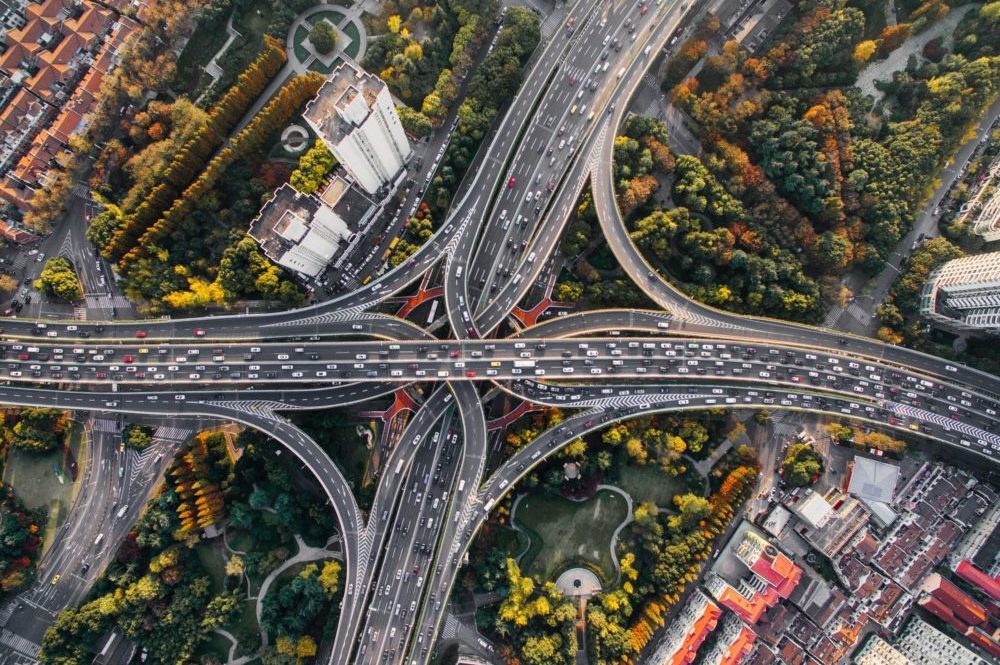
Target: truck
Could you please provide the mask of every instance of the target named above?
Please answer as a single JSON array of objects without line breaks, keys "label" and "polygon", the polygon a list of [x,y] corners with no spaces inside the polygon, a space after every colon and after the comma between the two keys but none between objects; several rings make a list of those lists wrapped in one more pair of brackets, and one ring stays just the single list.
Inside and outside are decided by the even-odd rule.
[{"label": "truck", "polygon": [[521,368],[534,368],[536,365],[536,361],[532,359],[528,360],[521,359],[519,360],[514,360],[514,367]]}]

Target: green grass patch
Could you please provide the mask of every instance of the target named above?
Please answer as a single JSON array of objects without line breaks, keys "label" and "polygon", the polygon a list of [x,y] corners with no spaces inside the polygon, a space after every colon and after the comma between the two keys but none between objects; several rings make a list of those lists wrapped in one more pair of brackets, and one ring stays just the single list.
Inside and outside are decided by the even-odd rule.
[{"label": "green grass patch", "polygon": [[611,557],[611,538],[615,530],[628,516],[627,502],[618,494],[604,489],[584,502],[571,501],[562,497],[542,494],[528,496],[520,502],[515,516],[518,526],[523,526],[532,538],[531,547],[522,561],[522,568],[547,580],[554,580],[562,572],[566,562],[581,561],[594,565],[602,572],[606,580],[614,580],[615,572]]},{"label": "green grass patch", "polygon": [[675,495],[685,493],[687,489],[682,479],[670,476],[653,465],[641,466],[622,463],[619,466],[617,485],[631,496],[634,503],[650,501],[661,507],[673,507],[672,499]]},{"label": "green grass patch", "polygon": [[234,28],[249,40],[261,40],[272,18],[272,6],[267,0],[249,0],[234,19]]},{"label": "green grass patch", "polygon": [[220,24],[199,23],[177,61],[177,87],[183,92],[191,93],[210,82],[212,78],[203,70],[215,54],[227,41],[228,35],[220,18]]},{"label": "green grass patch", "polygon": [[334,27],[339,27],[341,22],[346,18],[345,14],[335,10],[323,10],[309,16],[307,20],[311,25],[315,26],[320,21],[325,19],[331,23]]},{"label": "green grass patch", "polygon": [[326,75],[330,74],[333,70],[343,62],[342,58],[338,57],[333,60],[329,66],[323,64],[319,59],[315,59],[309,64],[308,69]]},{"label": "green grass patch", "polygon": [[526,547],[530,545],[530,539],[526,538],[522,533],[506,526],[497,526],[495,529],[495,547],[499,550],[503,551],[507,556],[516,557],[525,551]]},{"label": "green grass patch", "polygon": [[211,655],[217,658],[220,662],[225,663],[228,661],[229,651],[231,644],[229,639],[218,633],[212,633],[209,638],[204,644],[200,650],[202,655]]},{"label": "green grass patch", "polygon": [[[41,453],[15,448],[8,450],[4,474],[4,481],[11,485],[26,507],[30,510],[42,507],[48,509],[55,503],[68,506],[71,499],[73,482],[67,459],[61,449]],[[83,473],[83,469],[78,467],[78,473]],[[77,465],[82,465],[82,459]]]},{"label": "green grass patch", "polygon": [[352,21],[343,26],[342,31],[350,38],[351,42],[344,48],[344,52],[353,59],[356,59],[360,51],[361,43],[361,37],[359,27]]},{"label": "green grass patch", "polygon": [[[371,453],[368,449],[363,438],[358,435],[356,429],[358,424],[368,428],[371,423],[367,420],[361,421],[342,411],[331,410],[319,412],[306,412],[291,414],[292,420],[310,434],[337,465],[361,504],[371,501],[371,497],[359,491]],[[378,441],[378,430],[373,433],[374,440]],[[382,422],[376,420],[376,427]]]},{"label": "green grass patch", "polygon": [[304,43],[308,36],[308,29],[303,26],[299,26],[295,31],[293,39],[293,47],[294,53],[299,62],[305,62],[311,55],[304,45]]},{"label": "green grass patch", "polygon": [[225,562],[222,557],[221,538],[205,541],[201,541],[194,549],[202,569],[212,580],[212,594],[220,594],[225,588],[226,583]]}]

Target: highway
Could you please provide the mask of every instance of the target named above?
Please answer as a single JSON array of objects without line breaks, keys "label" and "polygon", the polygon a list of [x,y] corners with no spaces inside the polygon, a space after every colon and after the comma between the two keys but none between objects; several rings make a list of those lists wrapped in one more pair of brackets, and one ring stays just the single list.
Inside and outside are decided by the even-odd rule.
[{"label": "highway", "polygon": [[[344,597],[329,663],[427,663],[464,555],[490,510],[526,474],[569,441],[614,421],[645,413],[715,408],[803,410],[851,419],[968,450],[991,462],[1000,456],[1000,378],[924,354],[818,328],[730,314],[693,302],[652,271],[631,241],[616,205],[611,177],[614,137],[633,93],[659,51],[686,16],[684,4],[624,2],[577,1],[566,24],[538,49],[517,95],[480,153],[480,163],[439,229],[410,260],[356,290],[321,304],[278,313],[116,322],[7,319],[0,334],[0,403],[55,407],[98,413],[198,417],[239,422],[272,435],[314,474],[335,510],[345,556]],[[588,178],[604,235],[625,271],[663,311],[607,310],[557,317],[508,337],[487,339],[542,276]],[[370,515],[363,515],[334,461],[280,412],[357,404],[415,383],[428,387],[428,396],[385,461]],[[567,420],[521,449],[486,479],[487,434],[481,392],[496,387],[526,401],[567,409]],[[451,339],[438,339],[410,321],[366,311],[414,283],[441,262]],[[68,552],[85,551],[94,531],[80,528],[67,535]],[[115,532],[133,522],[140,504],[131,502]],[[105,457],[96,457],[94,473],[104,473]]]}]

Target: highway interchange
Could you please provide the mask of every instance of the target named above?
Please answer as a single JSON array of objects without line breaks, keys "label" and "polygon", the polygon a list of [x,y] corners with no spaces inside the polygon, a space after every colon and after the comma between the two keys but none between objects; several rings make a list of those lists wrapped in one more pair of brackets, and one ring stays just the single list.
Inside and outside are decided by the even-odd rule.
[{"label": "highway interchange", "polygon": [[[615,202],[611,172],[613,139],[633,90],[686,14],[679,3],[646,3],[580,0],[570,7],[568,24],[539,48],[523,85],[492,137],[472,180],[436,234],[409,261],[359,289],[322,304],[282,313],[106,323],[6,320],[0,359],[0,402],[17,405],[42,405],[100,412],[198,416],[234,421],[265,431],[291,451],[320,482],[335,509],[345,556],[344,600],[329,663],[426,663],[465,551],[493,505],[536,465],[568,442],[611,421],[643,413],[713,407],[815,410],[922,435],[991,460],[1000,453],[996,422],[1000,391],[998,378],[905,349],[809,327],[732,315],[694,303],[653,273],[631,241]],[[489,338],[540,277],[589,178],[604,235],[625,271],[665,311],[611,310],[555,318],[506,338]],[[356,404],[414,383],[429,387],[427,398],[386,461],[370,514],[363,515],[338,468],[307,435],[279,414],[284,411]],[[522,399],[576,410],[485,478],[486,428],[480,388],[490,382]],[[367,311],[443,263],[446,310],[454,339],[436,339],[410,322]]]}]

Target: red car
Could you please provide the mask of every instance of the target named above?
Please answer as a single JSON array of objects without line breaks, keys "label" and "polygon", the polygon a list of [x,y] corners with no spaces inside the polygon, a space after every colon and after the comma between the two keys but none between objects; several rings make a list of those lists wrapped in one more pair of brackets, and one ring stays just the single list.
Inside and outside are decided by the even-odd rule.
[{"label": "red car", "polygon": [[476,377],[476,372],[472,370],[468,370],[465,372],[465,376],[469,378],[472,378]]},{"label": "red car", "polygon": [[133,363],[135,359],[134,356],[130,355],[126,355],[123,359],[125,363]]},{"label": "red car", "polygon": [[21,353],[18,355],[18,359],[24,361],[29,359],[29,355],[26,353]]},{"label": "red car", "polygon": [[147,332],[142,330],[140,330],[135,333],[135,337],[141,339],[146,338],[147,336]]},{"label": "red car", "polygon": [[507,184],[508,188],[512,189],[515,187],[516,183],[516,178],[512,177],[508,180]]},{"label": "red car", "polygon": [[640,15],[645,15],[648,11],[648,6],[644,5],[640,8]]},{"label": "red car", "polygon": [[457,350],[452,350],[450,353],[450,357],[455,358],[459,357],[461,351]]},{"label": "red car", "polygon": [[194,336],[199,337],[203,337],[206,335],[206,331],[202,329],[195,329],[193,332]]}]

